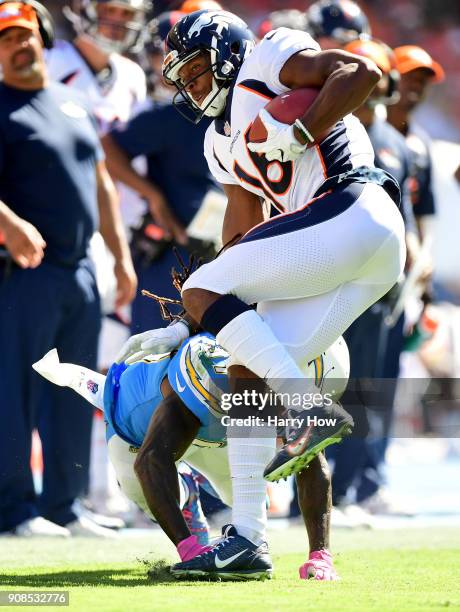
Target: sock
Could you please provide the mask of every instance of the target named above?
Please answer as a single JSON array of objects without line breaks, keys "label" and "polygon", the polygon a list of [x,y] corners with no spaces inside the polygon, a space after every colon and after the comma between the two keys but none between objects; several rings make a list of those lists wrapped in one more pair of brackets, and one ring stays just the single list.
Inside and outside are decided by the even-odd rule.
[{"label": "sock", "polygon": [[266,428],[265,437],[261,437],[261,427],[255,427],[248,431],[248,438],[232,437],[230,430],[228,437],[228,452],[232,481],[233,502],[232,507],[232,522],[240,535],[246,538],[255,544],[260,545],[266,538],[267,511],[266,506],[266,489],[267,483],[263,477],[263,472],[267,464],[273,457],[276,447],[276,437],[274,428]]},{"label": "sock", "polygon": [[51,382],[59,386],[66,386],[72,389],[97,408],[104,410],[104,403],[103,401],[106,376],[82,366],[68,363],[61,363],[56,349],[52,349],[40,360],[31,366],[42,376]]},{"label": "sock", "polygon": [[199,544],[198,539],[196,535],[192,535],[187,538],[183,540],[178,544],[176,548],[180,557],[182,562],[187,561],[211,549],[211,546],[203,546]]},{"label": "sock", "polygon": [[252,310],[248,310],[233,319],[220,330],[216,337],[219,344],[229,352],[231,356],[261,378],[266,380],[270,387],[275,391],[282,391],[284,380],[299,378],[305,379],[305,375],[259,314]]}]

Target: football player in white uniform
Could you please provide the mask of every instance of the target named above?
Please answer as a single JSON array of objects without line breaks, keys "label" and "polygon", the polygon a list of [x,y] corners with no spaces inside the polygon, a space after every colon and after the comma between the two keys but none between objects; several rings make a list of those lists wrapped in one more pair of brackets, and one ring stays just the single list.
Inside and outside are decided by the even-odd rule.
[{"label": "football player in white uniform", "polygon": [[99,123],[101,133],[107,131],[108,127],[116,121],[126,122],[131,116],[135,107],[144,101],[146,96],[146,80],[142,68],[122,54],[139,51],[142,47],[146,30],[146,13],[150,7],[150,0],[75,0],[71,7],[65,7],[64,13],[71,22],[76,33],[74,41],[57,40],[53,49],[48,52],[47,57],[48,70],[51,78],[81,90],[89,97],[92,109]]},{"label": "football player in white uniform", "polygon": [[[74,0],[71,6],[64,7],[64,13],[72,24],[76,34],[74,41],[57,40],[53,48],[47,52],[46,60],[50,78],[79,90],[88,98],[89,104],[98,124],[98,130],[101,137],[115,122],[125,123],[131,118],[137,107],[146,100],[146,78],[141,66],[121,54],[138,51],[144,46],[147,12],[151,6],[150,0]],[[107,255],[102,242],[95,240],[91,246],[97,272],[99,288],[105,314],[115,311],[114,297],[116,285],[120,285],[120,274],[115,269],[115,279],[112,272],[113,262]],[[132,210],[143,211],[145,207],[136,192],[117,184],[122,218],[127,227],[127,220],[133,217]],[[109,351],[105,321],[101,354]]]},{"label": "football player in white uniform", "polygon": [[[399,187],[392,177],[373,166],[373,150],[362,125],[350,113],[364,102],[382,74],[372,61],[338,50],[322,51],[307,33],[281,28],[269,32],[256,47],[247,25],[232,13],[218,11],[201,11],[181,18],[168,34],[163,76],[178,88],[178,94],[197,122],[204,114],[215,118],[205,139],[205,153],[214,176],[223,185],[229,199],[223,230],[223,244],[233,243],[218,259],[199,268],[182,287],[182,299],[190,319],[132,341],[127,350],[176,346],[187,336],[195,321],[214,335],[231,356],[230,377],[248,378],[255,374],[277,392],[308,391],[310,382],[304,378],[299,361],[321,353],[365,310],[391,288],[403,270],[405,254],[403,221],[398,209]],[[283,448],[275,454],[275,437],[263,437],[255,430],[228,439],[229,462],[232,474],[234,531],[212,550],[176,567],[184,575],[197,572],[211,573],[230,557],[244,561],[250,542],[264,546],[264,476],[271,481],[303,469],[321,448],[344,435],[352,420],[338,405],[323,406],[299,413],[303,424],[291,434]],[[293,126],[277,122],[262,108],[279,94],[305,87],[321,88],[317,98]],[[263,143],[249,143],[249,128],[259,114],[269,135]],[[278,216],[264,221],[260,203],[266,197],[282,212]],[[330,418],[335,425],[320,427],[312,417]],[[293,409],[293,402],[285,401],[286,408]],[[318,138],[328,129],[328,137]]]}]

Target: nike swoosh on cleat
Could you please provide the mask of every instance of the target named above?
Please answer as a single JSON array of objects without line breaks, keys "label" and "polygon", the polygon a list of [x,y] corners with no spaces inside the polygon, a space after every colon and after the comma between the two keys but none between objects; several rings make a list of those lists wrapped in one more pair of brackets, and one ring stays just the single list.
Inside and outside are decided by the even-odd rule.
[{"label": "nike swoosh on cleat", "polygon": [[184,385],[182,386],[179,381],[177,373],[176,374],[176,384],[178,389],[180,393],[184,392],[186,390],[186,386]]},{"label": "nike swoosh on cleat", "polygon": [[249,549],[244,549],[244,550],[237,553],[231,557],[224,559],[223,560],[219,558],[217,554],[216,553],[215,562],[216,568],[221,569],[227,566],[247,551]]},{"label": "nike swoosh on cleat", "polygon": [[307,446],[313,429],[313,425],[310,425],[304,435],[299,439],[287,445],[286,446],[286,450],[290,456],[297,456],[302,454]]}]

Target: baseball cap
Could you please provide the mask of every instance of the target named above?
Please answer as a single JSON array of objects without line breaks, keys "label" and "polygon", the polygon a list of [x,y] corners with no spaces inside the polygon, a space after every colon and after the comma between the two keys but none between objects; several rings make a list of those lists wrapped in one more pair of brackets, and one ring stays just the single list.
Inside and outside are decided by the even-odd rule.
[{"label": "baseball cap", "polygon": [[39,30],[39,23],[35,12],[32,6],[23,4],[19,2],[7,2],[0,5],[0,32],[12,27],[20,27],[32,30]]},{"label": "baseball cap", "polygon": [[445,77],[445,73],[441,65],[437,62],[422,48],[414,45],[404,45],[394,49],[394,53],[396,58],[396,64],[398,71],[402,74],[421,68],[424,68],[432,72],[434,82],[439,82],[443,81]]}]

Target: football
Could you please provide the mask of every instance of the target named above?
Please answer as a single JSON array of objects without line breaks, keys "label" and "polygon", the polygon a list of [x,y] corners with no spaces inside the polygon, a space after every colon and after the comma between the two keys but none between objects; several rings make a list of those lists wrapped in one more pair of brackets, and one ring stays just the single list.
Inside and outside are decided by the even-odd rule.
[{"label": "football", "polygon": [[[301,118],[314,101],[318,95],[320,90],[315,88],[302,88],[289,91],[279,95],[274,98],[265,106],[265,110],[271,114],[274,119],[283,123],[292,124],[297,118]],[[252,125],[249,132],[249,138],[250,142],[260,143],[265,141],[267,137],[267,132],[259,116],[257,116]],[[316,139],[318,143],[327,136],[328,132]]]}]

